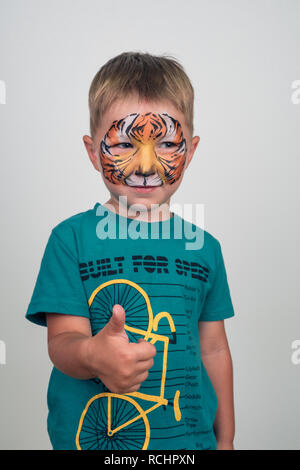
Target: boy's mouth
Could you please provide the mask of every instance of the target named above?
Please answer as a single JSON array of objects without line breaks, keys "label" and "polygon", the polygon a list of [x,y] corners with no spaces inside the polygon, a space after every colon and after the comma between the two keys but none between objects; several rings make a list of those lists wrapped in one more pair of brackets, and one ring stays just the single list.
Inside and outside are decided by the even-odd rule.
[{"label": "boy's mouth", "polygon": [[136,191],[141,192],[149,192],[155,189],[156,188],[158,187],[156,186],[129,186],[135,189]]},{"label": "boy's mouth", "polygon": [[128,176],[123,180],[124,184],[133,188],[136,190],[149,190],[147,191],[153,190],[157,187],[161,186],[163,182],[161,178],[158,174],[149,175],[145,176],[140,174],[135,174],[133,173]]}]

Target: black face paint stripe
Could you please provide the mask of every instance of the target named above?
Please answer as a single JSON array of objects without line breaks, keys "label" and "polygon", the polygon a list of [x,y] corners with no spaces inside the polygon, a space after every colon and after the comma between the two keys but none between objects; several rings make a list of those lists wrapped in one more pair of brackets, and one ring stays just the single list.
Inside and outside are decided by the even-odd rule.
[{"label": "black face paint stripe", "polygon": [[104,155],[104,153],[108,153],[109,155],[113,156],[110,151],[110,149],[107,145],[104,139],[101,143],[100,147],[101,149],[101,151]]},{"label": "black face paint stripe", "polygon": [[[135,116],[135,120],[134,118],[131,123],[130,123],[126,129],[126,131],[125,132],[128,137],[129,137],[129,133],[131,129],[134,124],[134,123],[137,119],[139,115],[140,114],[135,113],[133,114],[131,114],[131,116]],[[125,119],[124,117],[124,121],[125,123]]]},{"label": "black face paint stripe", "polygon": [[119,119],[121,120],[117,121],[116,127],[118,128],[116,129],[120,129],[120,127],[123,121],[123,119]]}]

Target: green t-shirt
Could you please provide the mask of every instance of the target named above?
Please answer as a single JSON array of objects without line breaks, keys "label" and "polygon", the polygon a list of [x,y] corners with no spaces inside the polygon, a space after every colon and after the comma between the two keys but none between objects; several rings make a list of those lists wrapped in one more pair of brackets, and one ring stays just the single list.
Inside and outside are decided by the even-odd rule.
[{"label": "green t-shirt", "polygon": [[[35,287],[26,314],[27,319],[39,325],[46,325],[45,312],[83,316],[90,320],[93,335],[102,329],[110,319],[113,305],[117,303],[124,307],[126,314],[126,332],[131,342],[143,338],[155,345],[157,352],[147,378],[135,394],[112,394],[99,379],[79,380],[66,375],[54,367],[49,382],[47,398],[49,411],[47,425],[53,449],[153,450],[216,449],[216,440],[213,427],[217,406],[217,396],[201,359],[198,326],[198,321],[216,321],[231,317],[234,313],[220,243],[209,233],[176,214],[168,220],[160,222],[139,222],[114,213],[97,202],[93,209],[74,215],[55,226],[50,235],[42,260]],[[107,231],[115,227],[115,234],[107,236]]]}]

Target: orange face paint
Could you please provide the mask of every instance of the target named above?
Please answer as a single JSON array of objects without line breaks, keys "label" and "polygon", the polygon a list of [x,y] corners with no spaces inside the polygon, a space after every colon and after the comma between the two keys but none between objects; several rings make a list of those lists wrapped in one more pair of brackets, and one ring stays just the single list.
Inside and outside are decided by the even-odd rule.
[{"label": "orange face paint", "polygon": [[158,114],[148,112],[150,113],[143,114],[132,113],[119,120],[114,121],[102,141],[100,147],[100,159],[104,176],[112,183],[133,186],[160,186],[164,184],[173,184],[180,178],[186,159],[186,142],[179,122],[166,113]]}]

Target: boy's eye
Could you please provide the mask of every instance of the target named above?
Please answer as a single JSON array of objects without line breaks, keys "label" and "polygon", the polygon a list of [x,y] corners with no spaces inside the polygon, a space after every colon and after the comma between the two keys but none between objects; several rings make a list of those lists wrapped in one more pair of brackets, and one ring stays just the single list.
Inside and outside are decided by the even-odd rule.
[{"label": "boy's eye", "polygon": [[171,142],[167,141],[169,142],[163,142],[159,144],[160,147],[164,149],[168,149],[172,148],[177,147],[177,144],[173,143],[175,142]]},{"label": "boy's eye", "polygon": [[107,148],[112,149],[112,151],[124,150],[133,148],[133,145],[131,143],[127,142],[120,142],[112,145],[108,145]]},{"label": "boy's eye", "polygon": [[119,147],[123,149],[133,148],[133,145],[131,143],[127,142],[128,143],[119,143],[112,146],[113,147]]}]

